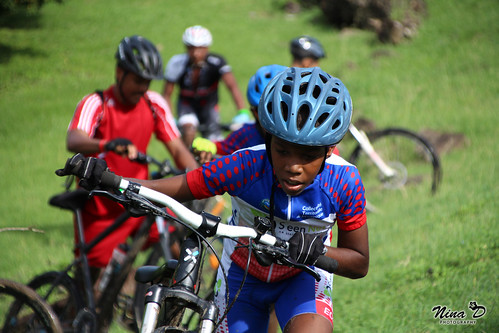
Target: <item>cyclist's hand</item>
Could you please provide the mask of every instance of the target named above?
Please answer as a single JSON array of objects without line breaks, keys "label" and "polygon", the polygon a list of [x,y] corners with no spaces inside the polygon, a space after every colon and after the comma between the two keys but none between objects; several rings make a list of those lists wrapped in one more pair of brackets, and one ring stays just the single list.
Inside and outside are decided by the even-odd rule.
[{"label": "cyclist's hand", "polygon": [[200,137],[196,137],[193,141],[192,146],[193,154],[197,157],[200,164],[203,164],[210,161],[217,150],[215,143],[214,143],[207,139]]},{"label": "cyclist's hand", "polygon": [[247,109],[241,109],[235,117],[234,116],[231,122],[234,124],[238,124],[241,125],[247,123],[251,121],[251,112]]},{"label": "cyclist's hand", "polygon": [[82,167],[85,163],[85,159],[86,159],[83,154],[79,153],[77,153],[66,161],[66,163],[63,169],[59,169],[55,171],[56,175],[61,176],[73,175],[78,176]]},{"label": "cyclist's hand", "polygon": [[86,158],[81,154],[79,153],[68,159],[64,168],[55,171],[58,176],[74,175],[80,178],[79,185],[88,190],[92,190],[100,184],[103,172],[108,170],[107,164],[104,160],[92,157]]},{"label": "cyclist's hand", "polygon": [[325,233],[313,234],[305,233],[301,232],[297,232],[288,240],[289,246],[289,254],[290,258],[301,264],[311,265],[315,264],[319,256],[325,254],[326,250],[323,240]]},{"label": "cyclist's hand", "polygon": [[125,138],[115,138],[115,139],[108,141],[104,146],[105,151],[112,151],[124,157],[127,157],[132,160],[136,158],[138,153],[137,149],[133,143],[129,139]]}]

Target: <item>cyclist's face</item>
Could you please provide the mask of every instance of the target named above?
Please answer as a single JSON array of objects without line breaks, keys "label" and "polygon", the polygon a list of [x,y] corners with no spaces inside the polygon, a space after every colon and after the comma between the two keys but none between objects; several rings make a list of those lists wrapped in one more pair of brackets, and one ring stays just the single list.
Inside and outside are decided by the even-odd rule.
[{"label": "cyclist's face", "polygon": [[120,68],[118,68],[117,75],[118,84],[120,85],[123,101],[119,101],[126,105],[133,105],[137,104],[149,88],[151,80],[144,79],[131,72],[126,73]]},{"label": "cyclist's face", "polygon": [[[271,149],[272,161],[275,174],[279,183],[286,194],[293,196],[300,194],[307,186],[311,184],[316,176],[319,172],[325,157],[325,147],[315,147],[299,145],[288,142],[273,136],[271,143]],[[329,146],[326,157],[331,156],[334,148]]]},{"label": "cyclist's face", "polygon": [[307,68],[316,67],[320,66],[319,61],[319,60],[314,58],[308,57],[301,59],[295,59],[293,62],[292,66],[294,67]]},{"label": "cyclist's face", "polygon": [[187,46],[187,51],[190,58],[194,64],[199,64],[204,62],[209,51],[209,47],[201,47]]}]

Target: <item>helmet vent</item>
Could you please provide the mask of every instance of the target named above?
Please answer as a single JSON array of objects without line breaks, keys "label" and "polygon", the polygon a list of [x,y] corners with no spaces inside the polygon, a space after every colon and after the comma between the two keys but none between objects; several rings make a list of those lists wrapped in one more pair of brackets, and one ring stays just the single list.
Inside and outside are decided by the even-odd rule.
[{"label": "helmet vent", "polygon": [[307,90],[308,86],[308,82],[303,82],[305,83],[300,84],[299,91],[299,95],[304,95]]},{"label": "helmet vent", "polygon": [[291,91],[291,86],[289,85],[283,85],[282,90],[285,93],[289,94]]},{"label": "helmet vent", "polygon": [[272,102],[268,102],[270,103],[267,103],[267,112],[270,114],[272,114],[273,110],[272,106]]},{"label": "helmet vent", "polygon": [[334,88],[331,90],[335,93],[339,94],[339,89],[338,88]]},{"label": "helmet vent", "polygon": [[333,125],[332,128],[333,131],[337,129],[339,126],[340,128],[341,123],[339,119],[337,119]]},{"label": "helmet vent", "polygon": [[302,104],[304,105],[301,105],[298,111],[297,118],[297,129],[300,130],[301,130],[307,121],[310,114],[310,109],[308,105],[306,104]]},{"label": "helmet vent", "polygon": [[335,97],[329,96],[326,100],[326,104],[331,105],[336,105],[337,101],[337,98]]},{"label": "helmet vent", "polygon": [[283,118],[284,121],[287,121],[288,119],[288,105],[284,102],[282,102],[280,103],[281,107],[281,114]]},{"label": "helmet vent", "polygon": [[307,72],[302,72],[301,75],[302,79],[304,77],[313,74],[309,71],[305,71]]},{"label": "helmet vent", "polygon": [[317,99],[319,96],[321,92],[322,91],[320,87],[316,85],[314,88],[313,92],[312,94],[315,99]]},{"label": "helmet vent", "polygon": [[323,75],[319,75],[320,78],[323,82],[324,83],[328,82],[328,78],[327,77]]},{"label": "helmet vent", "polygon": [[316,128],[323,124],[325,122],[329,115],[328,113],[323,113],[317,120],[315,124],[315,126]]}]

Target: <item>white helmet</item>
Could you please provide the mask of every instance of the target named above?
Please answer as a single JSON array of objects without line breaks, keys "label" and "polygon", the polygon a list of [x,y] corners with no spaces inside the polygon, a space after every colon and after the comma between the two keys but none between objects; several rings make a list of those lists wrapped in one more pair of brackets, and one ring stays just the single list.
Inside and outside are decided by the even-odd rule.
[{"label": "white helmet", "polygon": [[187,28],[185,31],[182,38],[184,44],[188,46],[201,47],[209,47],[212,43],[212,36],[208,29],[198,25]]}]

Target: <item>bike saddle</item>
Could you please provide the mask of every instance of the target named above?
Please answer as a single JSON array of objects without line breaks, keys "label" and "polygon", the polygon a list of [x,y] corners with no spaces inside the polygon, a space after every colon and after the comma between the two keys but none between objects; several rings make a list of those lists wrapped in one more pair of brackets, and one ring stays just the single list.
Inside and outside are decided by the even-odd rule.
[{"label": "bike saddle", "polygon": [[148,283],[158,279],[159,278],[167,277],[171,277],[175,270],[178,260],[173,259],[168,261],[168,262],[161,266],[143,266],[138,268],[135,274],[135,281],[142,283]]},{"label": "bike saddle", "polygon": [[89,192],[83,188],[79,188],[73,191],[67,191],[60,194],[54,196],[50,198],[49,203],[50,205],[64,209],[67,209],[73,211],[83,208],[83,207],[86,202],[88,198]]}]

